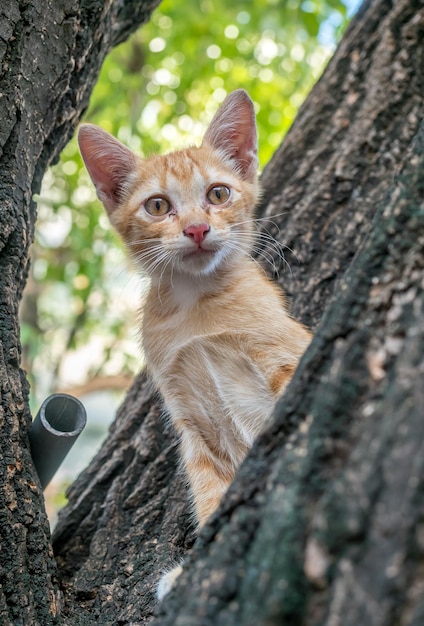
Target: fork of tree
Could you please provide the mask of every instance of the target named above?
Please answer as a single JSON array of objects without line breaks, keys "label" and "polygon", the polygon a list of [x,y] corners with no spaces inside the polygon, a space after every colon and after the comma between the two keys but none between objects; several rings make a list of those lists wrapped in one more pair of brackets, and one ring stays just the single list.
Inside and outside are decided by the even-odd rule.
[{"label": "fork of tree", "polygon": [[[423,276],[424,16],[422,1],[367,1],[353,20],[328,67],[302,107],[291,130],[262,175],[264,197],[257,214],[278,224],[277,239],[297,254],[286,253],[292,272],[286,272],[278,255],[274,258],[295,317],[315,329],[316,335],[275,415],[274,422],[257,442],[221,506],[188,555],[186,571],[161,606],[155,608],[153,589],[161,571],[193,545],[193,534],[185,532],[188,514],[184,476],[177,470],[173,432],[161,418],[158,401],[143,373],[135,380],[101,451],[68,491],[69,503],[62,513],[53,538],[53,556],[43,501],[29,455],[27,433],[30,421],[26,380],[19,366],[17,308],[26,277],[35,216],[32,194],[38,190],[45,167],[55,160],[81,117],[105,53],[148,17],[153,3],[128,1],[110,3],[98,13],[84,4],[71,11],[58,1],[41,21],[22,22],[17,2],[7,2],[9,30],[5,31],[1,112],[0,290],[3,298],[0,309],[1,451],[1,576],[0,613],[3,624],[180,624],[184,626],[273,624],[384,625],[422,623],[424,614],[422,557],[424,430],[423,424],[424,318]],[[37,58],[45,80],[36,82],[29,59]],[[27,11],[41,11],[41,0],[33,0]]]}]

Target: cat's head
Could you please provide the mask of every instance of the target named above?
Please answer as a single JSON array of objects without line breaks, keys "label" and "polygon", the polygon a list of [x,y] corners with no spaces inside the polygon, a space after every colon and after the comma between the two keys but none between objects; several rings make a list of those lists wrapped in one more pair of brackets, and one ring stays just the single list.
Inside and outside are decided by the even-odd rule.
[{"label": "cat's head", "polygon": [[203,276],[224,267],[251,249],[252,231],[252,214],[257,198],[257,139],[253,104],[246,92],[238,89],[227,97],[211,122],[201,145],[165,155],[141,159],[106,132],[96,126],[85,124],[79,130],[79,144],[87,169],[112,223],[123,239],[131,255],[140,267],[153,277],[161,277],[175,273]]}]

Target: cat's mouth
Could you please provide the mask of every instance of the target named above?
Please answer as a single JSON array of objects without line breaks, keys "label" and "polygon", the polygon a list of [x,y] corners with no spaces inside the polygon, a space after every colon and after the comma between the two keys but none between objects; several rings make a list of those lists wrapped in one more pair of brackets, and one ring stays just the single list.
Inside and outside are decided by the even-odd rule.
[{"label": "cat's mouth", "polygon": [[202,257],[205,255],[214,255],[216,251],[214,250],[209,250],[201,247],[197,247],[196,249],[191,250],[183,255],[183,260],[190,259],[198,257]]}]

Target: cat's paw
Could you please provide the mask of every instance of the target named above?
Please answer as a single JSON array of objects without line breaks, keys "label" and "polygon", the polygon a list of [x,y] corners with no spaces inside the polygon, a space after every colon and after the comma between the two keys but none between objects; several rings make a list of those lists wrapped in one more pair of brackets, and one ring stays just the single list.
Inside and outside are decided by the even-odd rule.
[{"label": "cat's paw", "polygon": [[182,572],[183,569],[181,564],[166,572],[165,572],[158,581],[156,589],[156,597],[160,602],[169,592],[174,585],[176,580]]}]

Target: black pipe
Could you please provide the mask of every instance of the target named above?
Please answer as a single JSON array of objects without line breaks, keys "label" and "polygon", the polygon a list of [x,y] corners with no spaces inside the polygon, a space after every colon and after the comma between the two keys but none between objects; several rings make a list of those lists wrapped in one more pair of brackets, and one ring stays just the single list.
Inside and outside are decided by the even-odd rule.
[{"label": "black pipe", "polygon": [[43,402],[33,422],[29,435],[32,457],[43,491],[59,467],[76,440],[86,425],[86,412],[82,403],[74,397],[66,394],[53,394]]}]

